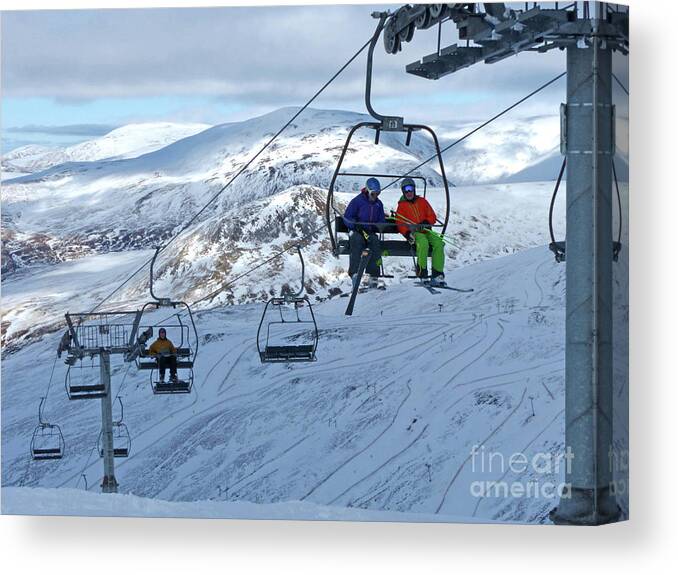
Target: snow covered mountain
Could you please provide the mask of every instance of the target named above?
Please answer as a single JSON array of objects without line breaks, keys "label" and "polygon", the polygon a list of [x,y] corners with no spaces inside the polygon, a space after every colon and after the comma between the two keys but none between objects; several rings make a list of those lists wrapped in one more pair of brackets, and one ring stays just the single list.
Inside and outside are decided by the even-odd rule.
[{"label": "snow covered mountain", "polygon": [[[2,191],[4,235],[4,272],[26,265],[58,261],[86,254],[151,246],[165,239],[226,183],[260,147],[293,113],[294,109],[282,109],[270,114],[240,123],[220,125],[174,143],[157,151],[132,159],[69,163],[5,182]],[[237,179],[216,205],[216,216],[252,201],[262,199],[296,185],[327,186],[348,127],[363,117],[354,113],[310,110],[266,151],[250,169]],[[401,135],[384,134],[379,149],[365,134],[356,141],[346,162],[346,170],[396,173],[408,165],[412,167],[428,156],[431,148],[422,135],[416,134],[407,148]],[[441,185],[440,176],[429,167],[420,170],[433,185]],[[339,187],[357,190],[361,178],[344,178]]]},{"label": "snow covered mountain", "polygon": [[178,140],[198,133],[210,127],[208,124],[189,123],[149,122],[147,123],[131,124],[115,129],[101,137],[64,148],[33,145],[19,147],[3,155],[1,164],[5,180],[13,171],[24,174],[41,171],[68,162],[82,162],[112,159],[131,158],[160,149]]},{"label": "snow covered mountain", "polygon": [[[90,254],[150,247],[167,239],[222,187],[271,135],[294,113],[295,109],[286,108],[247,121],[216,126],[175,142],[158,150],[135,158],[66,163],[22,177],[4,182],[2,189],[3,215],[3,272],[7,274],[26,266],[68,260]],[[338,111],[307,110],[227,191],[206,217],[213,231],[225,221],[238,216],[242,206],[297,186],[313,186],[326,190],[349,126],[366,119],[364,115]],[[378,148],[371,140],[372,133],[364,133],[354,140],[345,163],[346,171],[374,173],[401,173],[430,157],[433,149],[426,136],[416,133],[410,146],[406,146],[402,134],[383,134]],[[451,181],[469,179],[465,167],[476,162],[481,166],[493,161],[492,149],[505,154],[509,141],[519,148],[521,138],[533,136],[550,123],[541,119],[533,129],[506,135],[506,146],[498,146],[494,140],[482,154],[473,151],[470,139],[450,153],[451,162],[446,166]],[[129,126],[112,132],[107,147],[97,141],[79,145],[84,150],[139,151],[139,130]],[[339,189],[356,192],[363,178],[346,177],[339,180]],[[441,184],[440,176],[428,165],[419,171],[433,186]],[[158,141],[163,137],[147,135],[145,142]],[[486,170],[485,179],[491,176],[491,171]]]},{"label": "snow covered mountain", "polygon": [[[349,289],[345,257],[341,261],[332,255],[324,223],[325,191],[311,186],[295,186],[272,196],[251,202],[235,209],[211,212],[203,221],[186,231],[161,254],[156,265],[155,292],[194,302],[215,293],[200,304],[204,306],[261,301],[280,293],[285,286],[299,286],[300,263],[294,250],[253,271],[254,267],[317,230],[305,244],[303,251],[306,268],[306,289],[313,299],[323,299]],[[453,188],[448,234],[456,244],[447,246],[447,268],[451,269],[548,243],[547,216],[552,184],[548,183]],[[55,328],[67,310],[79,305],[81,311],[97,303],[94,299],[79,302],[73,298],[81,291],[77,270],[91,270],[94,262],[107,262],[92,249],[89,256],[68,258],[72,265],[50,263],[20,268],[16,274],[4,276],[2,306],[3,317],[2,338],[4,353],[23,346]],[[148,297],[148,271],[148,266],[121,290],[112,301],[122,305],[143,303]],[[408,275],[412,264],[409,258],[386,258],[384,263],[389,274]],[[51,281],[47,287],[37,280],[32,286],[30,278],[43,273],[55,278],[64,278],[65,282],[59,290],[54,290]],[[564,194],[560,194],[554,223],[557,231],[564,234]],[[444,210],[440,190],[431,187],[428,197],[439,214]],[[92,296],[103,297],[126,278],[121,277],[100,286]],[[394,207],[400,194],[388,189],[381,195],[386,207]],[[123,261],[138,252],[119,249],[115,261]],[[337,198],[340,209],[353,194],[341,193]],[[251,271],[246,280],[230,285],[232,279]],[[147,260],[153,252],[142,250]]]},{"label": "snow covered mountain", "polygon": [[[54,327],[66,311],[43,298],[39,302],[45,313],[35,316],[23,305],[13,303],[9,281],[13,273],[30,274],[30,269],[107,253],[149,249],[167,240],[207,202],[296,110],[287,108],[243,122],[216,126],[137,158],[68,163],[4,183],[2,188],[3,344],[5,353],[36,339]],[[349,127],[366,117],[348,112],[308,110],[183,234],[161,256],[156,267],[157,290],[191,302],[207,297],[202,305],[260,301],[298,282],[299,263],[293,251],[254,272],[247,283],[228,285],[232,279],[319,229],[303,249],[307,266],[306,289],[316,298],[325,298],[346,289],[345,263],[333,258],[323,224],[326,189]],[[448,250],[448,267],[452,268],[548,243],[546,216],[551,189],[550,183],[453,187],[449,231],[457,246]],[[400,134],[382,134],[381,146],[375,146],[368,132],[355,139],[346,158],[345,170],[372,173],[402,173],[432,155],[431,143],[421,134],[415,134],[409,148]],[[149,290],[146,270],[119,293],[120,301],[142,302]],[[439,175],[428,166],[420,172],[429,182],[428,198],[439,213],[444,211]],[[347,176],[340,184],[336,207],[340,210],[360,186],[364,178]],[[386,263],[390,272],[407,274],[411,262],[390,258]],[[400,194],[391,188],[381,195],[387,209],[394,209]],[[558,206],[556,228],[564,233],[562,205]],[[137,139],[134,130],[128,130],[130,150]]]},{"label": "snow covered mountain", "polygon": [[[491,183],[514,183],[556,181],[563,159],[560,149],[560,118],[556,115],[517,118],[507,117],[496,120],[445,154],[445,161],[454,182],[461,185],[473,185]],[[628,182],[628,118],[617,118],[617,153],[615,158],[619,181]],[[438,128],[443,147],[473,130],[480,122],[442,123]]]},{"label": "snow covered mountain", "polygon": [[[458,184],[469,185],[488,183],[501,183],[511,176],[554,155],[559,155],[560,127],[558,115],[546,115],[521,118],[507,117],[498,119],[450,150],[445,156],[446,164],[450,166],[453,181]],[[478,126],[482,122],[457,122],[440,124],[439,135],[447,143],[453,142]],[[519,180],[522,181],[539,181],[556,180],[557,172],[537,180]]]}]

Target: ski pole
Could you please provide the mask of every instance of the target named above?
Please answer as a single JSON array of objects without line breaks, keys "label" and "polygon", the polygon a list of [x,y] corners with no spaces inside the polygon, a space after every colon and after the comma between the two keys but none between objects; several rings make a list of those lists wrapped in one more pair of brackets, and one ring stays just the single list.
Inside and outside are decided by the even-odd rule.
[{"label": "ski pole", "polygon": [[[428,228],[423,228],[423,230],[440,237],[444,241],[450,245],[457,248],[459,247],[454,239],[446,235]],[[419,225],[414,222],[401,214],[396,213],[395,216],[396,220],[401,219],[407,223],[413,225]]]}]

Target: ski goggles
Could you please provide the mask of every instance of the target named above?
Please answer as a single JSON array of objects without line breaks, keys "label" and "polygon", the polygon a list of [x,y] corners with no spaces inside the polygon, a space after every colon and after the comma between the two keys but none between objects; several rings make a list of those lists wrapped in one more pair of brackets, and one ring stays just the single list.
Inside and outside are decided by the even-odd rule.
[{"label": "ski goggles", "polygon": [[406,193],[411,193],[415,192],[415,187],[410,185],[406,185],[408,186],[403,187],[403,192]]}]

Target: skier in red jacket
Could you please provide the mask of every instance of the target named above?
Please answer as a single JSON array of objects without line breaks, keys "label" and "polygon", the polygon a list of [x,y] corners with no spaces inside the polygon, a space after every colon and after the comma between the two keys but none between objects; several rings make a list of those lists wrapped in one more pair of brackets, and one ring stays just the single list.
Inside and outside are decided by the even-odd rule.
[{"label": "skier in red jacket", "polygon": [[432,264],[431,285],[444,285],[444,243],[441,236],[431,230],[431,226],[437,221],[435,212],[427,200],[423,197],[417,195],[414,179],[404,178],[401,183],[402,196],[398,203],[396,214],[396,222],[399,230],[416,250],[417,264],[417,276],[423,279],[428,278],[427,261],[430,246],[432,250]]}]

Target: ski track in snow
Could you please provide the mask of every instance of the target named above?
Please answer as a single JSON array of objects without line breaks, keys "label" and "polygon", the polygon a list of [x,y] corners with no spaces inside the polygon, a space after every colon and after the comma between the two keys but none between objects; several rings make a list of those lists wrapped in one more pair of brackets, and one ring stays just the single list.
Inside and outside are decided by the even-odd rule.
[{"label": "ski track in snow", "polygon": [[[457,479],[466,465],[472,457],[471,453],[469,453],[452,477],[444,492],[443,496],[435,511],[436,513],[440,513],[441,510],[454,483]],[[479,443],[484,446],[511,418],[521,406],[527,392],[527,388],[525,388],[522,394],[519,402],[513,410],[491,431],[492,432]]]},{"label": "ski track in snow", "polygon": [[[564,416],[565,409],[562,409],[543,427],[541,429],[528,443],[523,446],[521,452],[525,453],[551,426],[556,421]],[[479,507],[487,500],[484,498],[478,498],[472,515],[476,517],[478,513]],[[505,473],[497,479],[502,482],[511,472],[508,468]]]}]

